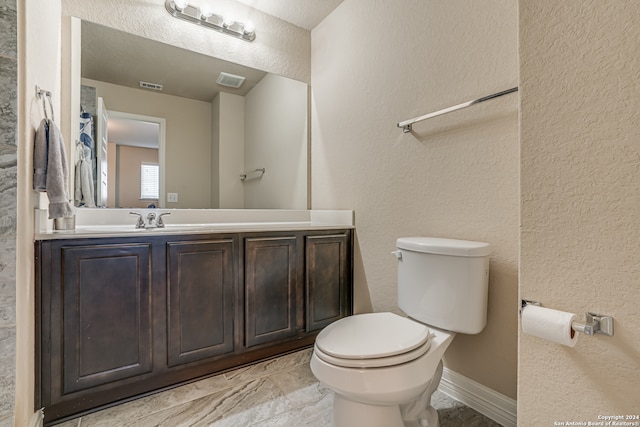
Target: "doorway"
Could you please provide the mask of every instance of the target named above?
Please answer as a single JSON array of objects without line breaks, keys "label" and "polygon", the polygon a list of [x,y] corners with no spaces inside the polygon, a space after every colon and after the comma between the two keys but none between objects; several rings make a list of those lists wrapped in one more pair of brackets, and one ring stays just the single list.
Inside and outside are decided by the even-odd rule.
[{"label": "doorway", "polygon": [[164,195],[165,182],[164,178],[165,162],[165,119],[161,118],[108,110],[108,185],[107,206],[119,208],[143,208],[152,207],[163,208],[166,202]]}]

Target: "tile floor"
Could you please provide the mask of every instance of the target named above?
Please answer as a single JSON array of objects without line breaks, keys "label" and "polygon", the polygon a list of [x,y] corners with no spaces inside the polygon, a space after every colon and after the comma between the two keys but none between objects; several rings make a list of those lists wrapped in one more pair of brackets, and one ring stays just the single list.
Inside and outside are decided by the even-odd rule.
[{"label": "tile floor", "polygon": [[[206,379],[110,408],[59,424],[60,427],[230,427],[331,427],[332,392],[318,383],[309,369],[311,349],[307,349],[250,366],[238,369]],[[434,396],[434,406],[439,412],[441,427],[500,427],[498,424],[438,391]]]}]

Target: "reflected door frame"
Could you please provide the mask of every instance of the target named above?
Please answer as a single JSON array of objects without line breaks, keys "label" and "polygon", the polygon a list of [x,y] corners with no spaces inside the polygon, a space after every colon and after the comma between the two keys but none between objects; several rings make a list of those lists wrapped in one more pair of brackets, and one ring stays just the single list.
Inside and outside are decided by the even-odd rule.
[{"label": "reflected door frame", "polygon": [[160,179],[159,186],[159,199],[158,208],[166,208],[165,178],[166,140],[166,119],[158,117],[116,111],[112,110],[108,110],[109,118],[117,119],[115,118],[141,121],[155,123],[159,125],[158,148],[159,172]]}]

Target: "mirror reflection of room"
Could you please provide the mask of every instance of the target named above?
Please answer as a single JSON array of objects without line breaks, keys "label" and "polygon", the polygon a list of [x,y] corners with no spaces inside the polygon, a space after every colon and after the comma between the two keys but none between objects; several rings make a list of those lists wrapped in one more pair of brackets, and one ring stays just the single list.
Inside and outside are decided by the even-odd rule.
[{"label": "mirror reflection of room", "polygon": [[[77,145],[77,156],[74,204],[78,207],[152,208],[159,207],[160,186],[159,155],[160,142],[164,139],[163,119],[106,110],[103,99],[95,96],[95,87],[81,86],[82,97],[79,141]],[[96,126],[94,118],[104,117],[106,126]],[[101,150],[100,143],[103,140],[107,142],[106,152]],[[103,185],[101,176],[107,179]],[[107,156],[100,156],[103,151]],[[94,102],[97,97],[98,105]]]},{"label": "mirror reflection of room", "polygon": [[[308,86],[304,83],[146,39],[83,20],[81,39],[81,108],[93,119],[91,156],[94,205],[99,207],[146,208],[307,209]],[[143,155],[142,146],[134,140],[139,136],[115,136],[111,121],[114,114],[155,118],[164,121],[154,158],[150,150]],[[150,198],[141,191],[144,165],[158,164],[157,199]],[[98,98],[103,100],[109,120],[106,130],[107,148],[101,160]],[[260,178],[243,181],[240,177],[257,169],[267,170]],[[91,207],[91,202],[81,196],[75,205]],[[239,87],[228,87],[229,80],[240,80]],[[76,153],[76,165],[81,163],[81,153]],[[76,173],[76,183],[82,177]]]},{"label": "mirror reflection of room", "polygon": [[150,208],[157,207],[159,203],[160,177],[159,172],[159,156],[160,124],[117,112],[110,112],[108,123],[108,162],[107,206],[112,206],[120,208]]}]

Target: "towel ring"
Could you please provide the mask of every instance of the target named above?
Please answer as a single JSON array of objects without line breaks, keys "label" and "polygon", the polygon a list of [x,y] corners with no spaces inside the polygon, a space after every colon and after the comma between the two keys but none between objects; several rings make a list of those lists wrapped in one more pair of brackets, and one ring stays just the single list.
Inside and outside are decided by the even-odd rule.
[{"label": "towel ring", "polygon": [[42,100],[43,111],[44,113],[45,119],[49,120],[47,112],[45,97],[46,97],[49,103],[51,114],[51,121],[55,121],[53,105],[52,100],[52,96],[51,92],[41,89],[36,85],[36,96]]}]

